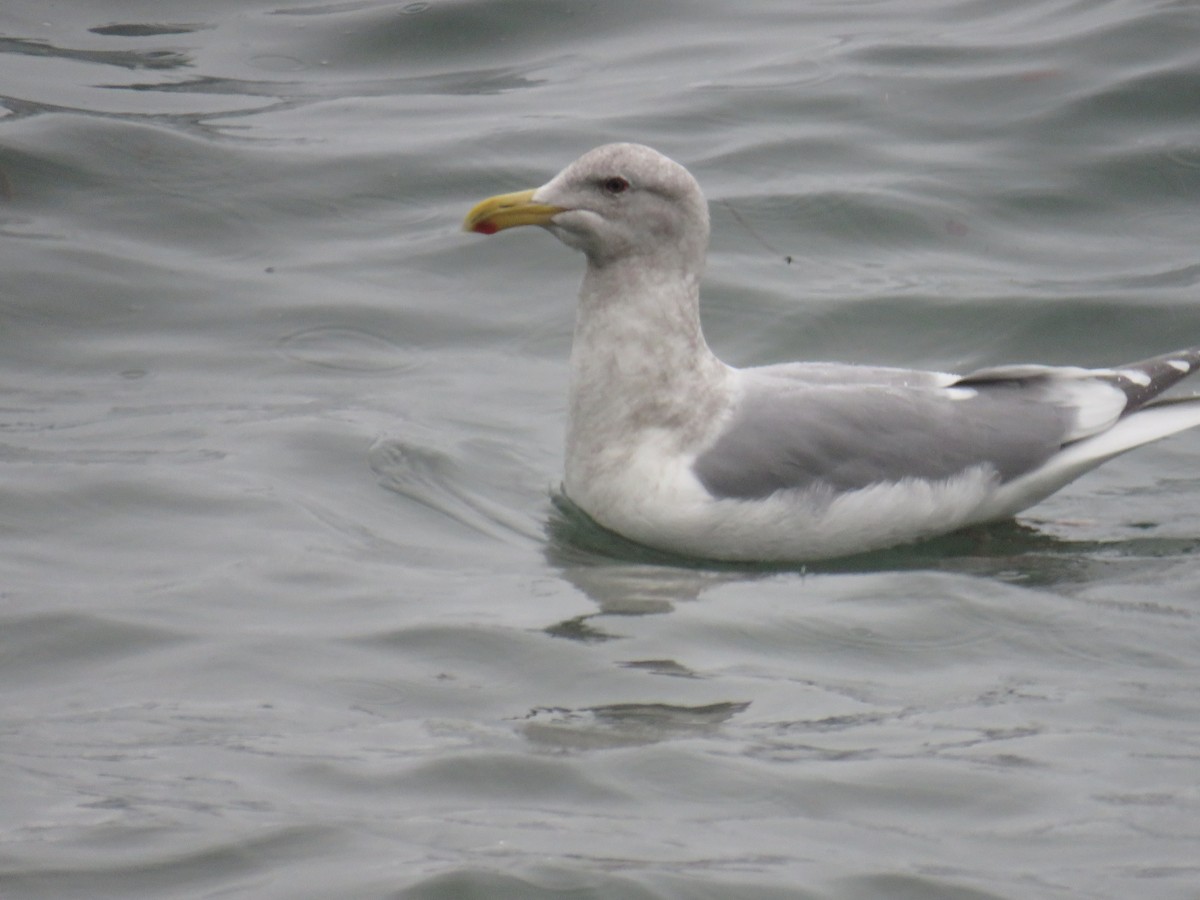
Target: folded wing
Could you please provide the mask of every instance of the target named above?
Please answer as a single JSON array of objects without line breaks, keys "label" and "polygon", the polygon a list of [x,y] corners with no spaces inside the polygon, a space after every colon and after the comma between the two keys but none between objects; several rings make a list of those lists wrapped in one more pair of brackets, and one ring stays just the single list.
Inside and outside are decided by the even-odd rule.
[{"label": "folded wing", "polygon": [[[1010,366],[981,370],[960,378],[903,370],[798,365],[742,370],[740,398],[718,437],[695,459],[694,472],[714,498],[758,499],[782,490],[820,489],[846,493],[876,484],[911,480],[942,481],[972,469],[982,470],[1003,484],[1062,469],[1060,484],[1113,455],[1194,425],[1200,414],[1200,401],[1153,403],[1160,394],[1200,366],[1200,347],[1113,369],[1094,370],[1043,366]],[[855,373],[852,381],[838,382],[836,370]],[[1074,445],[1087,443],[1065,456],[1060,463],[1055,458]]]}]

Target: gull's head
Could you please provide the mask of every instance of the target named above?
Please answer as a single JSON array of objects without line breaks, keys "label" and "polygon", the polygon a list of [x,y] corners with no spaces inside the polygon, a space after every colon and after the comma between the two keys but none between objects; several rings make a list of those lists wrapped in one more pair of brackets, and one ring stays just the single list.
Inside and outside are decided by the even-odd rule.
[{"label": "gull's head", "polygon": [[707,206],[698,183],[684,167],[651,148],[636,144],[619,143],[600,146],[581,157],[540,188],[492,197],[473,207],[464,223],[464,230],[486,234],[521,225],[542,225],[568,245],[585,253],[593,265],[604,265],[630,256],[680,256],[687,266],[701,262],[707,245],[709,226]]}]

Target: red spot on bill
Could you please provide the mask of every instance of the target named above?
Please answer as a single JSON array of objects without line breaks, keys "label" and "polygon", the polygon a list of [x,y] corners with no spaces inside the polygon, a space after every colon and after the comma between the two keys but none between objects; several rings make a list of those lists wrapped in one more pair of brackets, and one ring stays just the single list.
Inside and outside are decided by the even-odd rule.
[{"label": "red spot on bill", "polygon": [[473,231],[477,233],[488,235],[495,234],[498,230],[495,224],[489,220],[482,220],[474,226]]}]

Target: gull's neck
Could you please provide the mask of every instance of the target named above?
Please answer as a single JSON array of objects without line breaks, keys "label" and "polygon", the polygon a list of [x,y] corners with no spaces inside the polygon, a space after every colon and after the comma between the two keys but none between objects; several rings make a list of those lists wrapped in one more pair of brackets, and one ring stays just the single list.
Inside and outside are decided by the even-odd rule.
[{"label": "gull's neck", "polygon": [[710,350],[702,334],[699,313],[699,265],[636,256],[598,265],[590,261],[581,289],[572,348],[566,469],[568,493],[574,482],[602,477],[595,468],[623,465],[620,448],[635,448],[645,440],[667,441],[666,452],[685,454],[696,449],[727,402],[727,368]]}]

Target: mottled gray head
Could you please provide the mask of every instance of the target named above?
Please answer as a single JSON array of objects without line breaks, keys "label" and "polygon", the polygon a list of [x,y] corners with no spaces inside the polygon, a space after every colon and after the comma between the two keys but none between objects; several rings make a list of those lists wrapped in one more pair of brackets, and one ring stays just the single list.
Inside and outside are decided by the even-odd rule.
[{"label": "mottled gray head", "polygon": [[541,224],[568,245],[585,253],[593,265],[602,266],[632,256],[654,256],[683,268],[698,269],[702,264],[710,232],[707,205],[697,182],[684,167],[647,146],[617,142],[587,152],[541,188],[490,198],[477,205],[468,216],[464,228],[486,234],[518,225]]},{"label": "mottled gray head", "polygon": [[708,209],[699,185],[684,167],[647,146],[619,142],[596,148],[578,159],[534,194],[535,201],[561,207],[564,211],[554,216],[546,226],[565,243],[584,252],[593,263],[602,265],[625,256],[683,252],[688,258],[703,257],[709,234]]}]

